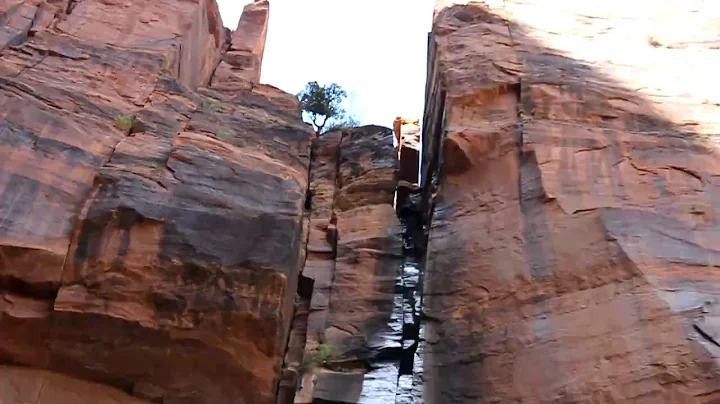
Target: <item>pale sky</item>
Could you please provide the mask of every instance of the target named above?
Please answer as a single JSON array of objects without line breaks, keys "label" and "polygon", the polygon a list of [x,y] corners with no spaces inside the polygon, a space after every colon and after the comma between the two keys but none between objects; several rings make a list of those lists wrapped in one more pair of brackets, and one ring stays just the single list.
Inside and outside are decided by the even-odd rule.
[{"label": "pale sky", "polygon": [[[434,0],[270,0],[270,12],[269,29],[263,63],[261,81],[296,95],[308,81],[317,81],[321,84],[336,82],[349,93],[345,108],[363,124],[374,124],[390,127],[396,116],[422,118],[424,99],[427,51],[427,34],[431,27]],[[235,29],[243,7],[251,1],[245,0],[218,0],[225,27]]]}]

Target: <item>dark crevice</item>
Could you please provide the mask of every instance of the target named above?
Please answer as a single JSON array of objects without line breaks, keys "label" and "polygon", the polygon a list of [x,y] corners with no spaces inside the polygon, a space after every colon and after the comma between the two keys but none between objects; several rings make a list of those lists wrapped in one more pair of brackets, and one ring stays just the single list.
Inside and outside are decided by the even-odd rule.
[{"label": "dark crevice", "polygon": [[693,327],[699,334],[711,343],[719,347],[720,347],[720,343],[717,340],[707,333],[700,327],[699,326],[694,324]]},{"label": "dark crevice", "polygon": [[[517,121],[517,131],[518,167],[518,195],[523,196],[523,185],[522,166],[527,159],[532,159],[537,166],[537,162],[533,152],[529,151],[527,153],[524,149],[524,129],[523,125],[524,123],[522,105],[522,83],[521,79],[518,79],[518,83],[513,87],[516,97]],[[511,39],[512,37],[512,33],[509,29]]]},{"label": "dark crevice", "polygon": [[314,279],[307,277],[302,274],[300,274],[297,293],[300,298],[310,300],[314,289]]},{"label": "dark crevice", "polygon": [[420,167],[420,186],[417,191],[411,192],[405,203],[398,206],[398,216],[403,226],[404,254],[402,280],[403,310],[402,349],[399,355],[399,374],[395,400],[395,404],[413,404],[423,399],[418,396],[422,391],[423,354],[420,350],[423,343],[423,323],[431,320],[423,312],[423,293],[424,271],[431,225],[435,209],[435,199],[445,174],[443,167],[444,144],[447,133],[446,116],[446,92],[444,84],[434,73],[437,67],[433,52],[436,45],[432,32],[428,37],[428,59],[426,89],[426,104],[421,135],[421,150],[418,163]]},{"label": "dark crevice", "polygon": [[36,299],[53,301],[56,299],[59,289],[59,282],[52,282],[48,281],[44,282],[31,283],[12,277],[0,277],[0,290],[12,295],[17,295]]},{"label": "dark crevice", "polygon": [[[417,389],[415,375],[423,370],[418,368],[418,349],[421,343],[422,327],[422,284],[424,261],[428,238],[429,221],[432,215],[433,196],[439,184],[441,161],[441,149],[445,134],[444,115],[444,91],[438,87],[439,96],[430,108],[436,108],[433,117],[424,123],[423,138],[436,149],[429,155],[422,150],[417,162],[423,168],[427,167],[421,178],[423,186],[411,191],[402,201],[398,201],[397,213],[403,229],[403,259],[401,276],[396,286],[396,292],[402,296],[402,317],[401,348],[387,352],[391,359],[399,364],[395,400],[395,404],[408,404],[417,402],[413,392]],[[429,158],[428,165],[423,164],[423,158]],[[423,148],[428,146],[423,142]],[[401,153],[401,167],[403,157]]]},{"label": "dark crevice", "polygon": [[673,166],[669,166],[670,168],[681,172],[693,177],[702,183],[703,183],[703,180],[701,175],[694,171],[685,167]]},{"label": "dark crevice", "polygon": [[311,190],[309,188],[306,192],[305,200],[304,204],[304,208],[307,212],[308,211],[311,209],[312,205],[312,200],[313,194]]},{"label": "dark crevice", "polygon": [[399,363],[396,396],[396,403],[409,403],[414,401],[404,401],[409,392],[402,389],[401,380],[405,377],[412,377],[415,371],[416,355],[419,345],[421,336],[422,272],[423,264],[421,258],[426,249],[426,238],[424,234],[425,225],[422,219],[423,215],[420,207],[421,203],[420,194],[410,196],[404,205],[398,207],[398,215],[403,228],[403,258],[401,278],[396,291],[402,295],[402,323],[401,348],[387,353],[392,355],[392,359]]},{"label": "dark crevice", "polygon": [[68,3],[65,13],[68,15],[70,15],[73,11],[79,0],[69,0]]},{"label": "dark crevice", "polygon": [[[311,301],[315,285],[315,280],[302,274],[309,255],[307,249],[309,242],[310,230],[308,226],[303,243],[305,250],[303,255],[304,259],[300,263],[294,308],[291,317],[291,322],[285,342],[285,349],[281,366],[281,371],[275,389],[276,404],[290,404],[294,403],[302,372],[307,334],[308,317],[311,310]],[[304,204],[304,211],[303,218],[307,226],[311,225],[310,219],[312,211],[312,192],[311,188],[313,168],[315,157],[314,145],[310,144],[309,162],[307,169],[307,186]]]}]

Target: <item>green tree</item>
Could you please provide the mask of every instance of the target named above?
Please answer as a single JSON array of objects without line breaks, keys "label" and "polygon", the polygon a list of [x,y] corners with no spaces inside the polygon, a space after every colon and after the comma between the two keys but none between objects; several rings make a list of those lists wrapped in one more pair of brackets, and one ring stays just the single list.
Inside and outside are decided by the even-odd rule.
[{"label": "green tree", "polygon": [[[337,129],[339,124],[342,127],[347,127],[348,122],[352,127],[358,124],[351,116],[350,118],[340,106],[347,94],[340,86],[335,83],[322,86],[315,81],[307,83],[304,89],[297,95],[300,101],[301,110],[306,114],[318,135],[326,132],[330,129]],[[327,125],[332,122],[335,124]]]}]

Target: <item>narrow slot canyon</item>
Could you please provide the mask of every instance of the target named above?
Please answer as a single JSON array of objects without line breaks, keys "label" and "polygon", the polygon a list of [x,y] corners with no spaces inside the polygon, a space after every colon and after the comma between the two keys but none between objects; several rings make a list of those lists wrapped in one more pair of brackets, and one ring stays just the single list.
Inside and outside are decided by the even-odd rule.
[{"label": "narrow slot canyon", "polygon": [[[298,301],[278,394],[280,403],[412,402],[400,397],[413,393],[406,380],[412,375],[419,335],[420,281],[420,250],[415,234],[423,231],[419,222],[417,178],[403,178],[402,172],[418,174],[419,130],[416,121],[414,126],[403,126],[408,133],[397,149],[393,147],[393,138],[400,134],[388,128],[370,126],[328,133],[313,141],[306,208],[307,250],[300,285],[312,285],[298,290]],[[412,194],[402,192],[398,185],[402,181],[415,187]],[[405,149],[411,157],[403,159]]]},{"label": "narrow slot canyon", "polygon": [[[381,125],[349,125],[323,133],[304,121],[300,97],[260,81],[270,22],[270,1],[257,0],[245,5],[236,29],[225,29],[216,0],[178,1],[0,0],[0,404],[265,404],[710,403],[720,401],[720,282],[714,281],[720,267],[720,93],[711,78],[720,62],[720,7],[706,1],[573,2],[561,0],[435,1],[427,48],[424,110]],[[399,100],[396,88],[387,87],[382,96]],[[400,48],[391,63],[407,66]]]},{"label": "narrow slot canyon", "polygon": [[300,276],[294,317],[278,391],[278,403],[415,403],[422,395],[422,359],[417,349],[421,346],[422,264],[425,252],[426,228],[421,211],[421,194],[419,184],[420,160],[420,121],[397,118],[392,129],[372,126],[327,133],[312,142],[307,195],[305,205],[306,250],[304,268]]}]

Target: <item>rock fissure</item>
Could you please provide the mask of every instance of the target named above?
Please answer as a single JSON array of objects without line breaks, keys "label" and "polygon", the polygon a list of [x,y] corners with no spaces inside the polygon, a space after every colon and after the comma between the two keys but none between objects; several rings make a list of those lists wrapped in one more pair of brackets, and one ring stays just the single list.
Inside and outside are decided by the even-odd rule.
[{"label": "rock fissure", "polygon": [[81,0],[67,0],[67,6],[65,12],[66,15],[71,15],[76,6],[80,1]]}]

